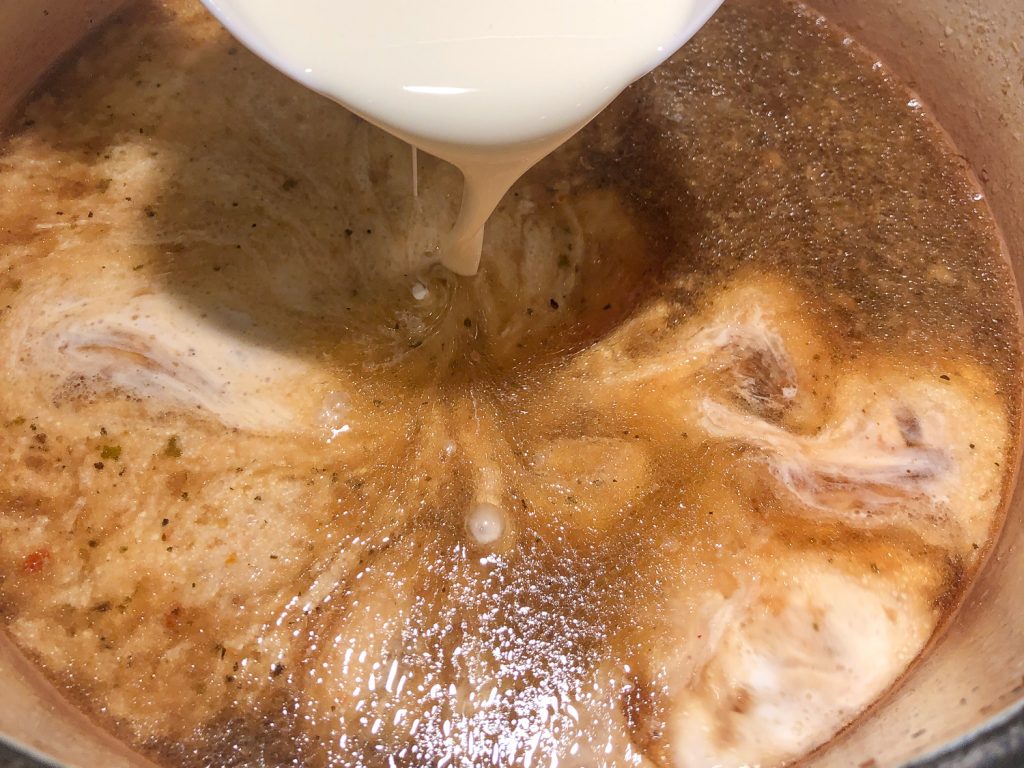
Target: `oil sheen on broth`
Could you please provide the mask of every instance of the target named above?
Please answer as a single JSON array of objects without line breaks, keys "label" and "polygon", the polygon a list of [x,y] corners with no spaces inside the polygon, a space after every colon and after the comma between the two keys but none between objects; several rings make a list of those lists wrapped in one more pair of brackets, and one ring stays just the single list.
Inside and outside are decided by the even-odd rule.
[{"label": "oil sheen on broth", "polygon": [[481,276],[469,281],[428,265],[456,215],[460,188],[456,170],[422,157],[420,196],[413,198],[407,146],[292,83],[241,49],[194,3],[178,1],[137,6],[64,67],[21,113],[0,157],[0,442],[0,607],[12,639],[100,723],[166,766],[378,766],[475,765],[646,766],[778,765],[824,744],[899,680],[954,605],[996,531],[1014,457],[1020,369],[1011,281],[983,200],[915,100],[863,51],[796,6],[760,0],[733,1],[690,45],[515,186],[490,224]]}]

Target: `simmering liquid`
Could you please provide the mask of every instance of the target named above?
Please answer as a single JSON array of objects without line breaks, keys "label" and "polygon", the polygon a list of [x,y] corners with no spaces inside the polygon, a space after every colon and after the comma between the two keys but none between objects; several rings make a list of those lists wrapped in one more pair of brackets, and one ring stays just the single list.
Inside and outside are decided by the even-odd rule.
[{"label": "simmering liquid", "polygon": [[770,0],[732,1],[685,50],[517,184],[490,222],[480,277],[464,280],[433,264],[431,255],[457,215],[461,178],[451,166],[422,157],[420,196],[412,197],[407,145],[293,83],[242,49],[193,2],[142,3],[82,51],[26,106],[0,156],[0,606],[8,635],[99,723],[164,766],[777,766],[825,744],[898,681],[955,605],[997,531],[1015,451],[1021,361],[1011,278],[984,201],[917,101],[866,53],[796,6]]}]

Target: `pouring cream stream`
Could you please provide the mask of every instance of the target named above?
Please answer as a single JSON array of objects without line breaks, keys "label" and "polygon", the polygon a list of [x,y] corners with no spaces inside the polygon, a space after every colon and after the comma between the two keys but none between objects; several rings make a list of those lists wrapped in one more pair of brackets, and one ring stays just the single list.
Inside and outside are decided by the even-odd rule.
[{"label": "pouring cream stream", "polygon": [[722,0],[539,0],[433,0],[429,3],[407,0],[203,0],[210,10],[248,47],[285,73],[415,146],[458,166],[466,180],[460,215],[441,252],[441,263],[460,275],[474,275],[479,268],[485,223],[509,188],[526,171],[577,132],[633,82],[662,63],[694,35],[720,6]]}]

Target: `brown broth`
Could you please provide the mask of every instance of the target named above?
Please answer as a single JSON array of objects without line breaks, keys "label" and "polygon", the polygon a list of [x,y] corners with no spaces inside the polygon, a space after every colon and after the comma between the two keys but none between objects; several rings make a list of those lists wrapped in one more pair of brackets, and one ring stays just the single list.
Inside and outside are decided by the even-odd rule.
[{"label": "brown broth", "polygon": [[[668,65],[634,87],[582,134],[520,181],[489,226],[481,277],[460,280],[431,265],[458,205],[455,171],[421,154],[419,197],[413,197],[409,148],[282,77],[240,47],[191,0],[139,3],[69,61],[27,105],[0,153],[0,460],[0,605],[8,633],[68,694],[117,735],[166,766],[674,765],[779,764],[819,746],[895,683],[957,601],[997,529],[1012,465],[1020,386],[1020,347],[1011,278],[992,219],[965,166],[911,95],[862,49],[798,7],[775,0],[734,0]],[[493,546],[473,541],[465,517],[480,502],[504,511],[505,535]]]}]

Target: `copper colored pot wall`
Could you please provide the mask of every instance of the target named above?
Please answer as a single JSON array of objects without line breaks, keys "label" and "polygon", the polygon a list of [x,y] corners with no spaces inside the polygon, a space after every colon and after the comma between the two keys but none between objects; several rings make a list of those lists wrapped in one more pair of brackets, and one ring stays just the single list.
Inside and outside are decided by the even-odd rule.
[{"label": "copper colored pot wall", "polygon": [[[811,4],[871,49],[922,96],[974,169],[1002,229],[1018,283],[1024,275],[1024,0],[817,0]],[[992,557],[951,626],[924,661],[911,672],[904,687],[831,747],[808,762],[815,766],[897,766],[944,750],[958,750],[978,739],[979,732],[1016,717],[1024,708],[1024,487],[1016,490],[1005,531]],[[115,768],[148,765],[89,724],[43,682],[0,635],[0,737],[69,766]],[[42,73],[126,0],[0,0],[0,126]],[[1024,765],[1022,752],[1005,764]],[[998,738],[1012,738],[1004,730]]]}]

